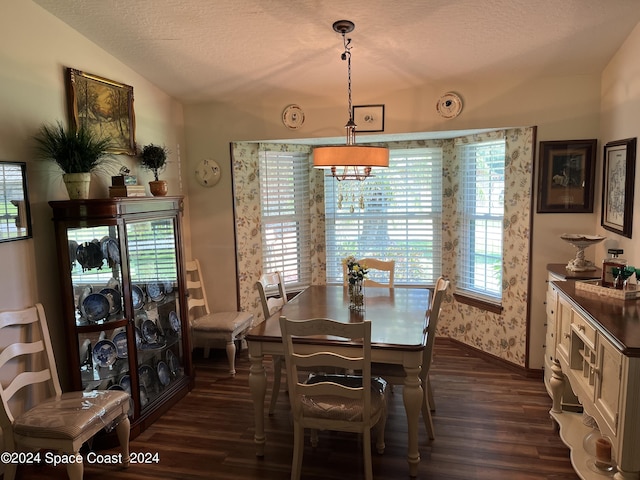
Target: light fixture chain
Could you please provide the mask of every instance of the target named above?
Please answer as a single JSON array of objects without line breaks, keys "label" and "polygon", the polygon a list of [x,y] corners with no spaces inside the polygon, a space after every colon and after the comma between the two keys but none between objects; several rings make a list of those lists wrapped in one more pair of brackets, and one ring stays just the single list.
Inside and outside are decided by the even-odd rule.
[{"label": "light fixture chain", "polygon": [[346,37],[344,32],[342,33],[343,39],[344,49],[345,49],[341,57],[343,60],[347,60],[348,70],[348,115],[350,120],[353,120],[352,113],[352,100],[351,77],[351,39]]}]

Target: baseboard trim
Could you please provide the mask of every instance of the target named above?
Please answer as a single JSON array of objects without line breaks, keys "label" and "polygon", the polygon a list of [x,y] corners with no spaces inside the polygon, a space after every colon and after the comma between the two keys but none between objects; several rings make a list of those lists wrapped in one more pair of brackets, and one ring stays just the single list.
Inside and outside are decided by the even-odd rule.
[{"label": "baseboard trim", "polygon": [[527,378],[536,378],[543,379],[543,371],[540,369],[532,369],[520,366],[501,358],[460,341],[449,337],[437,337],[435,341],[442,342],[449,342],[454,344],[459,347],[469,351],[474,355],[480,357],[489,362],[503,366],[514,372]]}]

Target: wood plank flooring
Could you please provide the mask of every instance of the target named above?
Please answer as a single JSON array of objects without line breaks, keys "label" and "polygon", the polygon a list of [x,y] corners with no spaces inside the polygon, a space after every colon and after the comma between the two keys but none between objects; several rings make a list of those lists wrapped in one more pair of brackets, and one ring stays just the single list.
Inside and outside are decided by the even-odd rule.
[{"label": "wood plank flooring", "polygon": [[[437,339],[431,375],[437,410],[434,415],[436,441],[429,443],[424,426],[420,425],[419,441],[421,457],[418,478],[433,480],[578,480],[569,462],[569,451],[562,443],[548,414],[551,404],[541,379],[525,378],[504,367],[475,356],[472,351],[446,340]],[[281,392],[275,414],[266,421],[267,446],[264,459],[256,458],[253,440],[253,413],[248,384],[249,362],[246,349],[238,355],[235,379],[228,376],[224,351],[212,351],[211,358],[203,359],[200,351],[195,351],[196,387],[157,422],[131,442],[131,451],[159,453],[159,464],[132,465],[126,470],[111,466],[85,464],[85,480],[196,479],[265,479],[284,480],[289,478],[293,439],[286,392]],[[319,447],[312,449],[307,439],[303,462],[303,479],[314,480],[363,479],[361,439],[356,435],[321,431]],[[387,448],[383,456],[373,453],[373,471],[375,479],[409,478],[406,457],[406,427],[401,386],[392,393],[385,438]],[[65,467],[20,466],[18,479],[67,479]],[[270,379],[271,362],[265,362]]]}]

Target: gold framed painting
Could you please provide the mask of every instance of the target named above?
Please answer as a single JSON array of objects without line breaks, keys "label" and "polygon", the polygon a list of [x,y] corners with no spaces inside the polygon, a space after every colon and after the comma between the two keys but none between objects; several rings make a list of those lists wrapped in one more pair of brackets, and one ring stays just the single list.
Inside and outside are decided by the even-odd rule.
[{"label": "gold framed painting", "polygon": [[72,68],[67,68],[67,81],[68,103],[70,122],[73,128],[77,128],[82,125],[103,138],[108,137],[112,139],[113,146],[109,149],[110,153],[136,155],[135,130],[135,120],[133,104],[133,87]]}]

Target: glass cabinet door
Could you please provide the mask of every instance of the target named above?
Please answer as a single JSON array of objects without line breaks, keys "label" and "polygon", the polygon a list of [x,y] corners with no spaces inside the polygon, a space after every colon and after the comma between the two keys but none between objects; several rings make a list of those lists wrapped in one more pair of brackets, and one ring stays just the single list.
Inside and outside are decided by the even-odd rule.
[{"label": "glass cabinet door", "polygon": [[75,323],[77,327],[79,356],[81,387],[86,390],[99,389],[125,389],[126,379],[129,375],[129,367],[125,316],[121,284],[122,280],[121,255],[119,243],[117,225],[67,229],[67,234],[72,285]]},{"label": "glass cabinet door", "polygon": [[132,303],[135,314],[134,322],[137,356],[140,407],[143,411],[178,379],[184,376],[184,355],[182,337],[182,323],[178,279],[178,264],[176,240],[176,228],[173,217],[149,220],[128,222],[126,228]]}]

